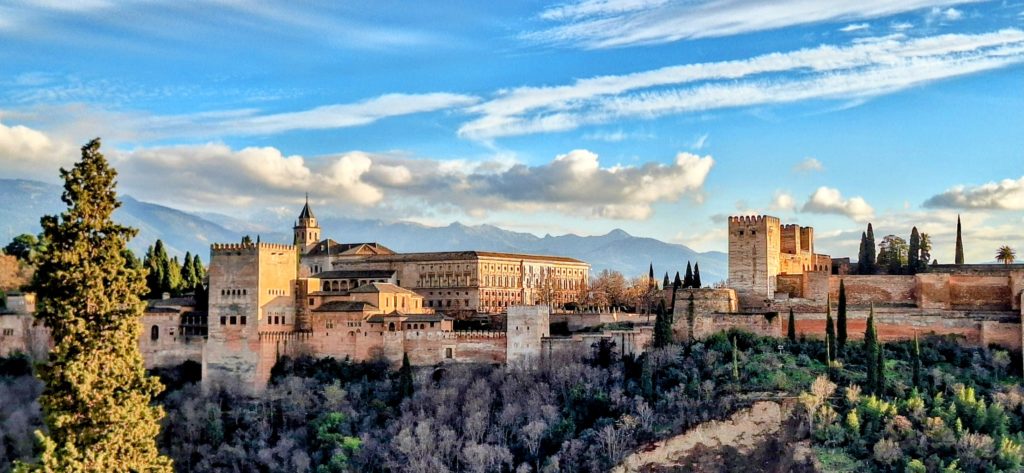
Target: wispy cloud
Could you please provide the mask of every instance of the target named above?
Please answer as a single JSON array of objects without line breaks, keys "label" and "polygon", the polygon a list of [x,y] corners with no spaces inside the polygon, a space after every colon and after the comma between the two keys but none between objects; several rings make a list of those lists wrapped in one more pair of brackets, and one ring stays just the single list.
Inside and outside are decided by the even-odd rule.
[{"label": "wispy cloud", "polygon": [[670,114],[785,103],[817,99],[861,99],[889,93],[930,82],[1003,67],[1024,62],[1024,32],[1015,28],[981,34],[951,34],[911,39],[896,36],[868,39],[846,46],[826,45],[784,53],[773,53],[742,60],[681,65],[623,75],[602,76],[578,80],[568,85],[541,87],[522,87],[502,92],[495,98],[466,109],[479,117],[460,126],[459,134],[467,138],[486,140],[498,137],[570,130],[586,125],[600,124],[630,118],[648,119]]},{"label": "wispy cloud", "polygon": [[820,172],[824,170],[824,166],[818,159],[811,157],[807,157],[793,167],[793,171],[799,173]]},{"label": "wispy cloud", "polygon": [[552,28],[524,34],[529,40],[593,49],[671,42],[679,40],[726,36],[829,21],[873,19],[928,8],[935,8],[942,12],[953,10],[952,5],[971,3],[977,0],[835,0],[824,2],[817,0],[784,0],[769,2],[754,0],[701,0],[697,1],[675,0],[580,0],[545,10],[540,14],[541,18],[560,23]]},{"label": "wispy cloud", "polygon": [[844,27],[839,29],[839,31],[844,32],[854,32],[866,30],[870,28],[870,25],[867,23],[858,23],[856,24],[850,24]]}]

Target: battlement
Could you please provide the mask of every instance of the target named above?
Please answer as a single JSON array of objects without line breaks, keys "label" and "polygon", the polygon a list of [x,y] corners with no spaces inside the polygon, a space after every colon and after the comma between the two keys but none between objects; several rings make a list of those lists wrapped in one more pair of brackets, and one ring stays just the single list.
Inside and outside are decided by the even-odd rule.
[{"label": "battlement", "polygon": [[760,224],[764,223],[771,224],[779,224],[780,219],[776,217],[764,215],[749,215],[745,216],[730,216],[728,220],[730,225],[737,224]]},{"label": "battlement", "polygon": [[257,242],[259,243],[217,243],[211,244],[211,252],[228,251],[246,251],[259,249],[272,250],[295,251],[296,247],[292,245],[272,243]]}]

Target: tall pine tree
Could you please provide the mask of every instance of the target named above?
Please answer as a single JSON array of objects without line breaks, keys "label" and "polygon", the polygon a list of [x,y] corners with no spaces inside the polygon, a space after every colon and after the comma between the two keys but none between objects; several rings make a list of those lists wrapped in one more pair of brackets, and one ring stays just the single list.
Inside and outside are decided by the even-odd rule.
[{"label": "tall pine tree", "polygon": [[100,142],[97,138],[83,147],[81,159],[69,170],[61,169],[61,175],[65,182],[62,200],[69,207],[59,216],[45,216],[40,222],[50,245],[40,256],[32,285],[37,297],[36,318],[50,330],[54,345],[47,362],[39,367],[38,376],[46,384],[39,400],[48,430],[47,434],[37,433],[43,447],[39,465],[20,465],[22,471],[127,471],[172,472],[171,460],[159,454],[155,440],[163,410],[151,404],[153,398],[162,388],[158,380],[146,374],[138,345],[143,304],[138,297],[145,289],[144,273],[126,266],[124,249],[137,230],[114,223],[110,216],[120,205],[115,192],[116,174],[100,152]]},{"label": "tall pine tree", "polygon": [[787,331],[787,336],[789,341],[794,343],[797,341],[795,325],[795,316],[792,306],[789,311],[789,315]]},{"label": "tall pine tree", "polygon": [[858,254],[858,261],[857,270],[858,274],[869,274],[868,270],[867,259],[867,251],[866,247],[867,243],[867,237],[866,232],[862,232],[862,234]]},{"label": "tall pine tree", "polygon": [[699,267],[699,262],[694,264],[693,287],[696,288],[701,288],[702,284],[701,279]]},{"label": "tall pine tree", "polygon": [[960,217],[958,214],[957,223],[956,233],[955,254],[955,264],[960,265],[964,265],[964,254],[962,237],[962,233]]},{"label": "tall pine tree", "polygon": [[669,288],[671,283],[670,280],[668,272],[666,272],[664,276],[663,282],[662,289],[667,289]]},{"label": "tall pine tree", "polygon": [[682,285],[683,288],[689,288],[693,287],[693,274],[692,267],[689,261],[688,261]]},{"label": "tall pine tree", "polygon": [[826,314],[826,334],[827,356],[828,360],[836,360],[836,348],[837,347],[836,336],[834,321],[831,314],[831,302],[830,297],[827,299]]},{"label": "tall pine tree", "polygon": [[876,330],[874,324],[874,308],[872,304],[866,326],[864,341],[864,357],[867,376],[865,389],[869,392],[875,392],[878,382],[877,361],[879,357],[879,349]]},{"label": "tall pine tree", "polygon": [[670,318],[665,305],[664,300],[660,300],[656,310],[656,314],[654,332],[654,346],[658,348],[665,347],[672,343],[672,330]]},{"label": "tall pine tree", "polygon": [[402,364],[398,372],[399,381],[398,384],[399,394],[399,399],[403,399],[412,397],[415,388],[414,387],[413,374],[411,364],[407,352],[403,354]]},{"label": "tall pine tree", "polygon": [[837,355],[842,357],[848,337],[847,326],[847,299],[844,281],[841,278],[839,288],[837,314]]},{"label": "tall pine tree", "polygon": [[193,263],[191,252],[186,252],[183,265],[181,269],[181,282],[183,291],[188,291],[194,289],[198,280]]},{"label": "tall pine tree", "polygon": [[865,246],[869,274],[874,274],[877,262],[876,243],[872,224],[868,223]]},{"label": "tall pine tree", "polygon": [[921,266],[920,262],[921,244],[920,235],[915,225],[912,230],[909,242],[908,259],[908,274],[915,274],[920,270]]}]

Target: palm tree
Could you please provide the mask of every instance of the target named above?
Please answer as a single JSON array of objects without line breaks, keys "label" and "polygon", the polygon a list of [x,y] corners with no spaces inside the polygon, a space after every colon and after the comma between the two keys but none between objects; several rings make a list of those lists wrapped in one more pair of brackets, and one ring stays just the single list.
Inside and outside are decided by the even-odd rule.
[{"label": "palm tree", "polygon": [[999,248],[996,255],[996,260],[1002,262],[1006,265],[1014,263],[1015,259],[1015,250],[1008,246],[1003,245]]}]

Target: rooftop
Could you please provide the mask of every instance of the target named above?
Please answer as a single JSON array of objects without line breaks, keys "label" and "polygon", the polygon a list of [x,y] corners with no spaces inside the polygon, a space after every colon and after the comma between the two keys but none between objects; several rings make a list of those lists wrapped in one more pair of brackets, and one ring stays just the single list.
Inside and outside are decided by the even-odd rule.
[{"label": "rooftop", "polygon": [[578,259],[568,257],[511,253],[476,251],[449,251],[443,252],[398,253],[368,256],[366,259],[378,262],[406,262],[448,260],[470,260],[484,258],[496,258],[518,260],[557,262],[584,265],[588,264]]},{"label": "rooftop", "polygon": [[378,307],[371,303],[363,301],[332,301],[324,304],[311,311],[316,312],[362,312],[368,310],[374,310]]}]

